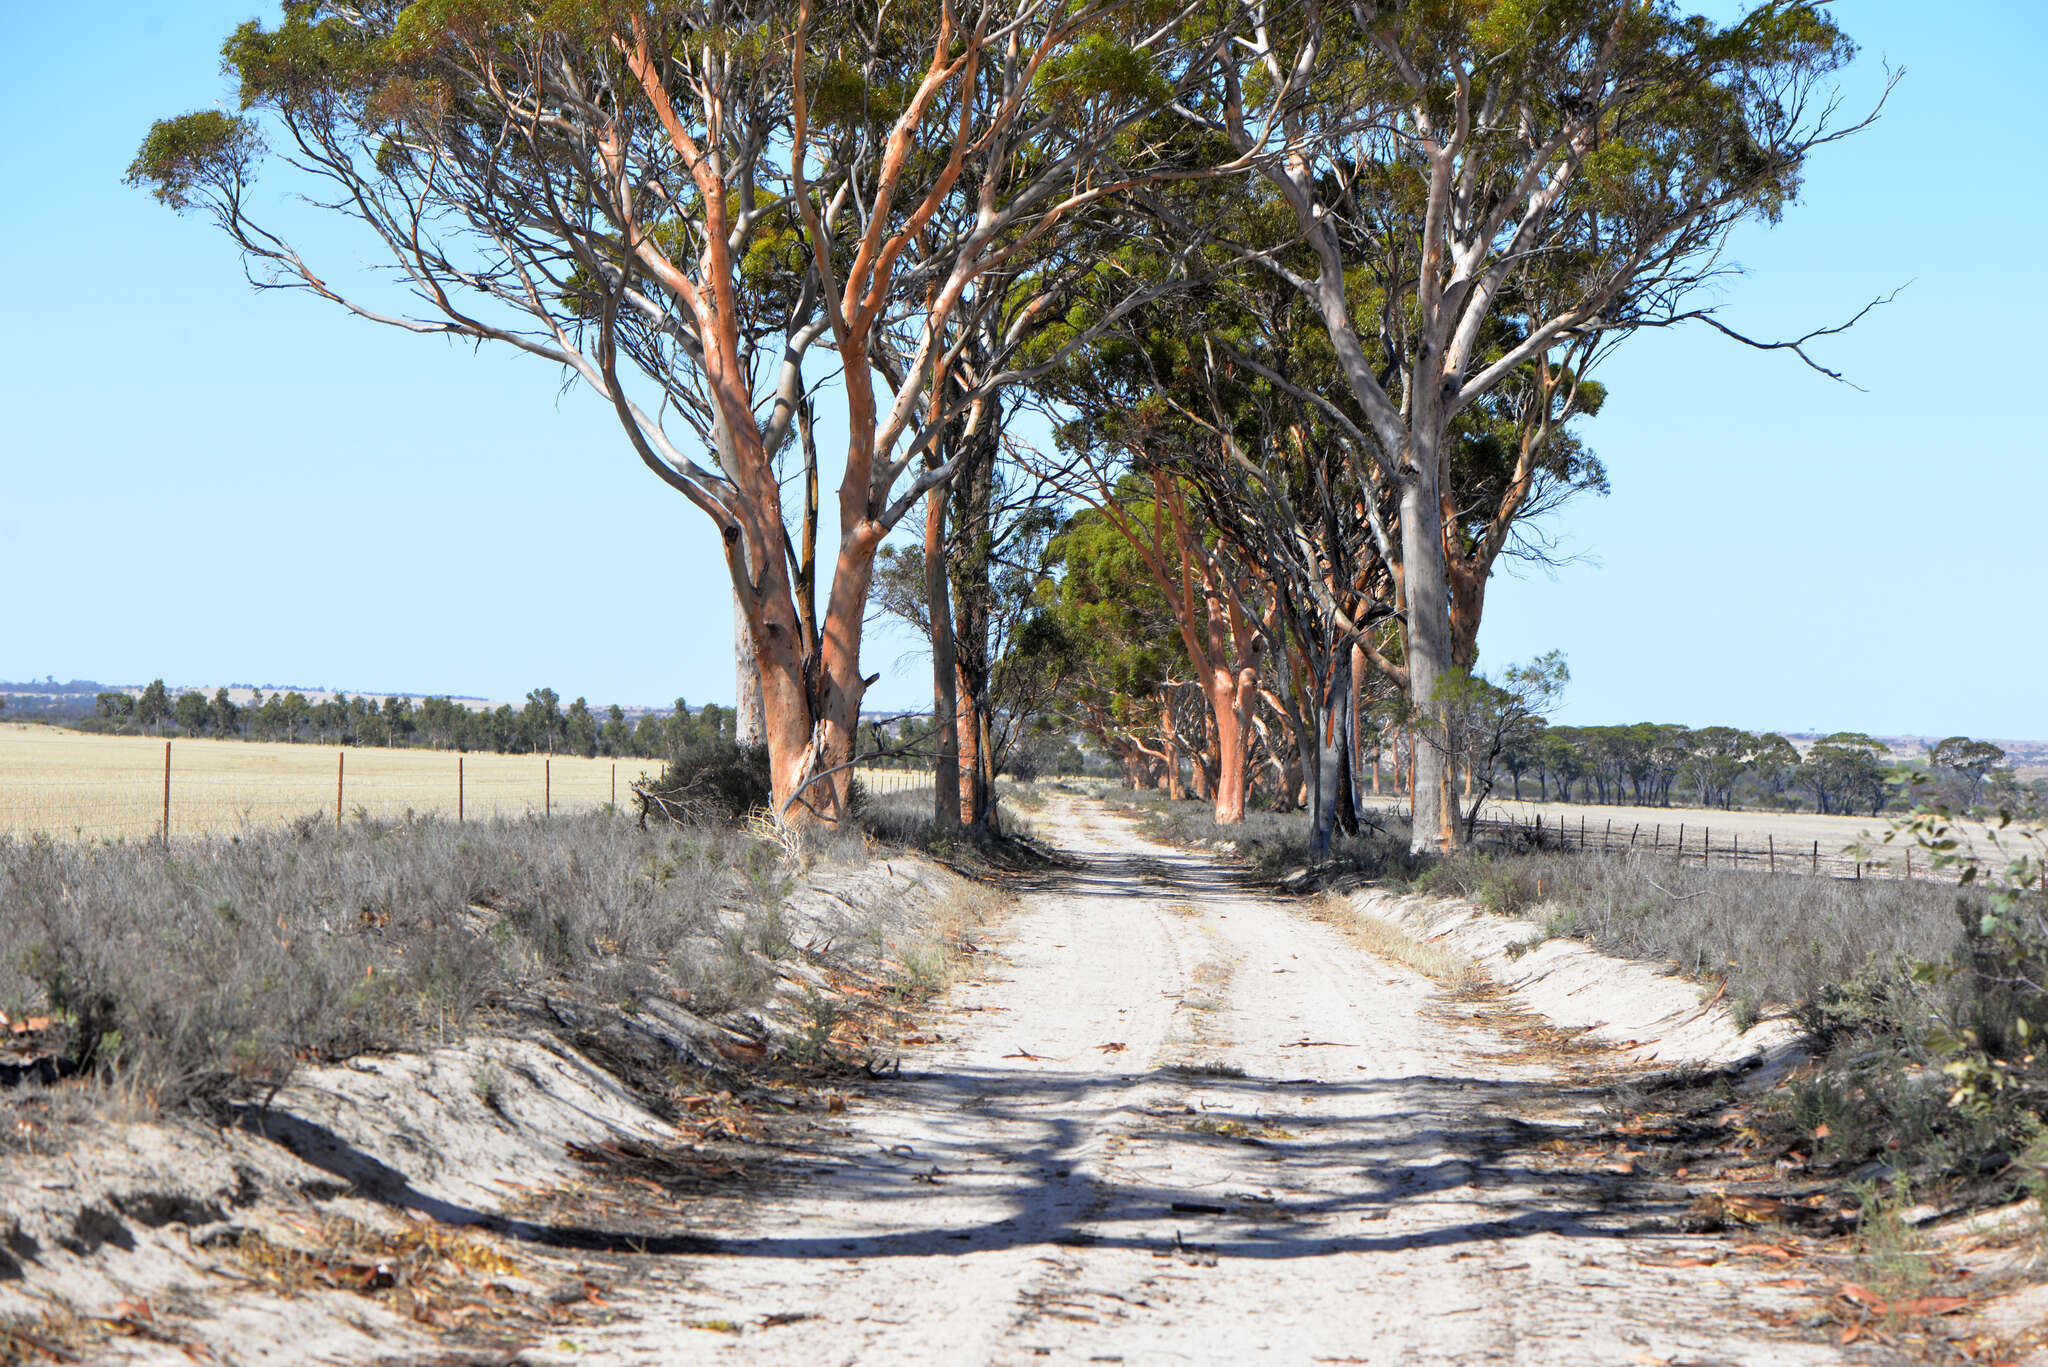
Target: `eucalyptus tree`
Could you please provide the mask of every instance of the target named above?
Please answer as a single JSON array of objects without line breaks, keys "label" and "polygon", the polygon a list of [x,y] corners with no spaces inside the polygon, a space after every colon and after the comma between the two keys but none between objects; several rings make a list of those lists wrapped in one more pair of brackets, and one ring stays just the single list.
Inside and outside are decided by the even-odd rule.
[{"label": "eucalyptus tree", "polygon": [[[1291,213],[1307,261],[1259,242],[1238,244],[1240,258],[1297,289],[1326,329],[1376,475],[1397,494],[1405,685],[1425,742],[1417,754],[1415,848],[1446,848],[1458,842],[1438,681],[1454,664],[1450,582],[1443,543],[1443,505],[1453,423],[1535,362],[1559,377],[1583,374],[1607,349],[1636,331],[1697,318],[1739,338],[1701,302],[1701,289],[1724,276],[1728,233],[1743,220],[1775,220],[1796,195],[1808,156],[1874,118],[1840,120],[1830,80],[1854,50],[1818,0],[1763,0],[1725,24],[1685,14],[1665,0],[1531,0],[1525,3],[1271,5],[1267,0],[1236,0],[1220,7],[1245,27],[1201,99],[1182,102],[1182,113],[1254,164]],[[1489,329],[1509,322],[1514,339],[1488,352]],[[1785,344],[1800,354],[1818,332]]]},{"label": "eucalyptus tree", "polygon": [[1455,757],[1468,775],[1468,799],[1461,823],[1469,841],[1484,802],[1490,797],[1500,768],[1509,768],[1519,789],[1520,774],[1534,762],[1533,750],[1546,724],[1545,715],[1556,707],[1570,675],[1562,653],[1553,650],[1526,663],[1508,666],[1497,682],[1461,666],[1448,673],[1439,685]]},{"label": "eucalyptus tree", "polygon": [[1171,703],[1174,663],[1181,650],[1170,593],[1161,589],[1141,551],[1100,508],[1084,507],[1071,514],[1050,539],[1044,556],[1047,573],[1036,590],[1036,613],[1022,625],[1002,667],[1052,682],[1043,703],[1046,713],[1091,736],[1121,763],[1133,784],[1144,781],[1148,761],[1164,762],[1170,750],[1163,744],[1162,719]]},{"label": "eucalyptus tree", "polygon": [[[1030,476],[1027,462],[1006,448],[1013,446],[1000,417],[961,439],[977,442],[944,492],[943,506],[927,512],[925,541],[921,546],[885,547],[878,561],[874,600],[882,611],[906,623],[933,648],[935,732],[932,755],[942,776],[950,759],[958,775],[957,789],[935,783],[941,825],[952,810],[963,824],[983,828],[995,819],[994,782],[1020,735],[1044,700],[1050,677],[1011,649],[1038,604],[1049,540],[1060,525],[1057,488]],[[949,736],[943,720],[955,718]]]},{"label": "eucalyptus tree", "polygon": [[[791,820],[836,820],[845,808],[861,697],[861,628],[875,556],[885,535],[954,469],[923,458],[949,420],[1019,378],[1008,354],[993,356],[974,385],[958,383],[952,324],[981,310],[976,281],[1057,241],[1065,219],[1120,186],[1151,145],[1131,135],[1194,69],[1172,35],[1125,6],[1045,0],[971,0],[919,8],[824,0],[680,0],[628,6],[594,0],[544,5],[507,0],[313,0],[288,5],[275,28],[243,24],[222,49],[242,112],[201,111],[155,124],[129,172],[174,208],[207,211],[243,252],[252,283],[310,291],[359,317],[406,331],[504,346],[553,365],[602,398],[640,460],[715,526],[757,660],[776,811]],[[784,505],[780,454],[807,412],[806,354],[821,344],[836,352],[847,445],[830,582],[814,591],[815,513],[793,534]],[[311,258],[251,188],[268,143],[276,143],[316,209],[351,221],[390,269],[391,289],[346,280]],[[962,199],[974,207],[935,235],[940,208]]]},{"label": "eucalyptus tree", "polygon": [[1931,745],[1928,750],[1928,762],[1938,773],[1945,772],[1959,779],[1963,787],[1963,807],[1975,806],[1988,776],[2006,757],[2004,749],[1990,742],[1977,740],[1962,736],[1951,736]]},{"label": "eucalyptus tree", "polygon": [[1259,618],[1266,605],[1257,571],[1233,559],[1193,503],[1184,470],[1213,434],[1183,418],[1166,392],[1186,354],[1189,332],[1183,307],[1134,315],[1129,330],[1103,340],[1037,389],[1063,419],[1056,431],[1060,457],[1040,464],[1040,476],[1091,510],[1092,523],[1122,539],[1147,587],[1168,616],[1191,682],[1209,709],[1197,750],[1200,780],[1220,825],[1242,823],[1251,779],[1250,757],[1264,664],[1271,645]]},{"label": "eucalyptus tree", "polygon": [[1822,738],[1811,747],[1795,771],[1795,781],[1812,794],[1818,812],[1848,814],[1866,805],[1873,817],[1881,811],[1889,796],[1885,759],[1890,755],[1887,745],[1863,733],[1837,732]]}]

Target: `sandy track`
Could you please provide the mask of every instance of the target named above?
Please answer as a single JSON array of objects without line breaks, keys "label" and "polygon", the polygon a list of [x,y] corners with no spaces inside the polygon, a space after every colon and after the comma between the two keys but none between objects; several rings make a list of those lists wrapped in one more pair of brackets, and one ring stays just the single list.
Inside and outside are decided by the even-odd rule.
[{"label": "sandy track", "polygon": [[912,1052],[900,1083],[877,1088],[849,1113],[845,1155],[754,1208],[743,1224],[709,1231],[716,1253],[665,1261],[654,1281],[616,1302],[624,1317],[561,1346],[574,1361],[824,1363],[1232,1362],[1803,1363],[1840,1361],[1827,1346],[1778,1336],[1755,1312],[1795,1304],[1737,1262],[1675,1268],[1726,1247],[1720,1239],[1631,1230],[1674,1211],[1629,1194],[1626,1177],[1547,1158],[1546,1129],[1574,1123],[1591,1103],[1559,1065],[1519,1056],[1477,1013],[1405,967],[1362,953],[1300,906],[1251,894],[1205,860],[1149,844],[1093,803],[1055,812],[1051,835],[1086,864],[1058,889],[1029,897],[985,979],[955,988],[936,1020],[941,1043]]}]

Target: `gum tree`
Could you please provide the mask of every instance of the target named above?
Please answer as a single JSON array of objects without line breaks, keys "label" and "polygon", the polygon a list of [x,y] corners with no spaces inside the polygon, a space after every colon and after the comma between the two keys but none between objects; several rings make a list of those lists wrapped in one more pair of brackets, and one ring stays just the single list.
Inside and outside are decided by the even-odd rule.
[{"label": "gum tree", "polygon": [[1329,336],[1366,451],[1397,502],[1405,688],[1418,725],[1415,848],[1450,848],[1459,841],[1439,680],[1456,665],[1443,506],[1454,423],[1534,362],[1561,376],[1581,375],[1603,351],[1638,330],[1698,319],[1738,337],[1699,302],[1699,289],[1722,276],[1728,233],[1744,220],[1774,221],[1795,197],[1808,155],[1869,122],[1840,119],[1830,80],[1854,50],[1817,0],[1765,0],[1724,25],[1684,13],[1665,0],[1456,0],[1430,5],[1370,3],[1285,6],[1245,0],[1226,7],[1246,28],[1202,98],[1180,108],[1242,158],[1256,155],[1265,185],[1286,204],[1298,237],[1288,250],[1238,243],[1240,260],[1286,281],[1310,303]]},{"label": "gum tree", "polygon": [[[338,2],[291,3],[276,28],[242,25],[223,48],[241,112],[202,111],[155,124],[129,173],[174,208],[206,211],[243,251],[252,283],[307,291],[379,325],[518,350],[555,367],[604,400],[640,461],[716,526],[757,664],[776,809],[785,819],[834,821],[844,811],[862,694],[861,630],[875,555],[885,535],[953,468],[923,458],[946,425],[1019,377],[1007,354],[994,355],[973,384],[959,384],[950,340],[982,307],[976,281],[1058,241],[1065,217],[1109,195],[1147,144],[1131,135],[1195,68],[1139,7],[1003,0],[919,8],[771,0]],[[846,447],[830,582],[819,582],[815,493],[793,532],[783,502],[781,455],[814,398],[804,361],[820,344],[836,351]],[[344,281],[308,257],[250,188],[267,145],[277,146],[317,210],[349,221],[389,267],[388,286]]]}]

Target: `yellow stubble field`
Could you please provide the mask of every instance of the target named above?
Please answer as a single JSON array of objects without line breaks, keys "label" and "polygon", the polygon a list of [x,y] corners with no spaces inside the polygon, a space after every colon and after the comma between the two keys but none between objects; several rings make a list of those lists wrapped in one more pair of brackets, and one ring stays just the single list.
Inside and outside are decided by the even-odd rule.
[{"label": "yellow stubble field", "polygon": [[[334,820],[339,770],[342,816],[400,817],[409,812],[457,815],[459,775],[463,814],[472,819],[591,809],[617,799],[630,802],[629,787],[654,762],[557,756],[470,754],[414,749],[345,749],[314,745],[175,738],[170,744],[170,837],[222,836],[308,817]],[[165,740],[144,737],[92,735],[49,726],[0,723],[0,834],[131,840],[159,835],[164,821]]]}]

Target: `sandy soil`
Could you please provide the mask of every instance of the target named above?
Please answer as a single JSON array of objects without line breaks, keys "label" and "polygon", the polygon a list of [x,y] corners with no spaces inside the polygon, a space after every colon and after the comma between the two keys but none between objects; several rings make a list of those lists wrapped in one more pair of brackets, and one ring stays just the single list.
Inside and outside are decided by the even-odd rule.
[{"label": "sandy soil", "polygon": [[1076,803],[1040,819],[1047,835],[1086,863],[1060,886],[1029,897],[982,979],[956,987],[894,1084],[869,1089],[844,1116],[845,1135],[806,1175],[723,1225],[697,1226],[704,1251],[651,1263],[648,1280],[611,1298],[621,1317],[551,1345],[552,1360],[581,1362],[938,1363],[1819,1363],[1845,1360],[1844,1351],[1768,1321],[1797,1305],[1764,1268],[1724,1254],[1735,1239],[1674,1233],[1683,1211],[1634,1187],[1625,1162],[1605,1170],[1559,1156],[1553,1136],[1582,1121],[1594,1102],[1582,1061],[1530,1053],[1491,1025],[1486,1003],[1455,998],[1409,968],[1363,953],[1309,907],[1253,894],[1207,860],[1146,843],[1094,803]]}]

